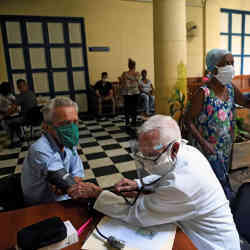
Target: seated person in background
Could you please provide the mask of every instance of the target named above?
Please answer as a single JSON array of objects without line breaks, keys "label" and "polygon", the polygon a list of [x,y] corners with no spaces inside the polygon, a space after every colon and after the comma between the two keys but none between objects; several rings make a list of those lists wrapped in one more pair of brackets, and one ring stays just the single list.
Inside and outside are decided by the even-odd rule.
[{"label": "seated person in background", "polygon": [[69,98],[62,97],[58,97],[51,100],[49,104],[42,109],[44,121],[43,128],[45,132],[42,137],[32,144],[24,161],[22,170],[21,181],[25,202],[30,205],[34,204],[51,202],[64,200],[70,198],[67,194],[53,185],[49,184],[49,176],[52,172],[51,171],[64,170],[74,178],[75,182],[80,182],[84,175],[84,169],[76,147],[78,143],[79,134],[77,125],[78,119],[78,105]]},{"label": "seated person in background", "polygon": [[153,87],[152,82],[148,79],[147,78],[147,72],[146,70],[142,70],[141,74],[142,76],[141,80],[139,82],[139,88],[141,93],[140,96],[142,98],[143,102],[143,107],[146,114],[146,116],[150,116],[151,113],[154,112],[155,97],[152,95],[153,91]]},{"label": "seated person in background", "polygon": [[8,127],[5,121],[9,116],[16,112],[16,107],[13,106],[15,105],[11,105],[14,103],[15,99],[14,95],[11,92],[11,88],[9,83],[7,82],[2,82],[2,84],[0,86],[0,117],[1,125],[8,133],[9,131]]},{"label": "seated person in background", "polygon": [[[20,94],[16,96],[15,103],[13,106],[19,106],[21,107],[21,111],[19,116],[17,117],[13,117],[7,120],[6,119],[6,123],[10,129],[10,136],[11,142],[10,147],[20,146],[22,138],[22,133],[20,127],[24,122],[25,124],[27,114],[32,108],[37,106],[37,103],[35,94],[30,90],[29,89],[28,84],[23,79],[19,79],[18,81],[17,79],[17,87],[20,93]],[[14,138],[15,134],[21,139],[19,143],[14,143]]]},{"label": "seated person in background", "polygon": [[148,186],[144,186],[143,183],[151,183],[152,192],[149,194],[140,193],[133,205],[129,205],[121,196],[93,185],[87,188],[83,186],[79,185],[72,186],[70,193],[73,198],[84,197],[90,197],[97,198],[94,205],[95,209],[107,215],[137,226],[146,227],[168,223],[177,223],[183,231],[192,241],[198,250],[213,250],[217,249],[232,250],[240,250],[240,244],[238,232],[235,226],[229,205],[222,188],[209,163],[205,157],[195,148],[186,144],[181,138],[181,132],[175,120],[168,116],[160,115],[155,115],[147,120],[142,126],[139,135],[138,150],[135,155],[135,159],[138,165],[152,175],[134,181],[127,179],[123,180],[115,186],[115,191],[129,197],[133,196],[144,187],[146,192]]},{"label": "seated person in background", "polygon": [[34,107],[37,106],[37,102],[36,97],[33,91],[29,90],[28,84],[23,79],[19,79],[18,81],[17,79],[17,87],[20,93],[20,94],[16,96],[16,100],[15,103],[21,107],[21,114],[24,119],[26,115],[29,110]]},{"label": "seated person in background", "polygon": [[101,116],[102,116],[102,106],[103,102],[107,101],[111,101],[112,103],[112,114],[115,115],[115,101],[113,93],[112,86],[111,82],[107,82],[108,74],[107,72],[102,72],[101,77],[103,78],[97,82],[94,87],[95,91],[96,89],[96,94],[98,97],[98,115]]}]

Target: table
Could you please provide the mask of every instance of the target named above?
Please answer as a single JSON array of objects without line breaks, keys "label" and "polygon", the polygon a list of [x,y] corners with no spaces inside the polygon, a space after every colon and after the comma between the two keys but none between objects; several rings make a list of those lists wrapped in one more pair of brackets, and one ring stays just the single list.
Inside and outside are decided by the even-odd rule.
[{"label": "table", "polygon": [[[60,217],[63,221],[70,220],[74,227],[77,229],[90,217],[90,215],[87,210],[86,202],[82,202],[80,205],[79,202],[70,200],[62,202],[39,205],[13,211],[6,212],[0,213],[0,220],[1,224],[0,231],[0,250],[13,250],[16,243],[16,236],[18,231],[24,227],[51,217],[56,216]],[[186,235],[182,231],[178,230],[175,239],[174,243],[173,250],[194,250],[196,249]],[[97,216],[91,224],[87,228],[80,237],[79,242],[64,249],[71,250],[75,250],[80,249],[83,243],[87,237],[89,233],[93,230],[95,225],[99,220],[102,216]]]}]

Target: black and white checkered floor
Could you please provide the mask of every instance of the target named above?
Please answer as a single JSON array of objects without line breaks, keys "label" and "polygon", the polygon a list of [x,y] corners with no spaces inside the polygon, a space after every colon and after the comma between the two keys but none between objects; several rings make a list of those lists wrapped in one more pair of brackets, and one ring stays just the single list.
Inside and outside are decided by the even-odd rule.
[{"label": "black and white checkered floor", "polygon": [[[129,144],[130,136],[126,133],[124,125],[125,125],[124,116],[121,115],[114,118],[109,118],[104,121],[98,121],[94,119],[83,118],[80,122],[79,127],[79,131],[80,137],[78,151],[79,155],[82,159],[85,171],[85,176],[84,180],[88,180],[99,185],[104,188],[112,186],[123,177],[130,178],[135,178],[136,176],[135,165],[130,153]],[[21,171],[23,161],[27,153],[28,148],[27,143],[23,143],[22,147],[14,149],[8,149],[6,148],[9,143],[4,131],[0,131],[0,178],[13,173],[17,173]]]},{"label": "black and white checkered floor", "polygon": [[[129,145],[130,135],[125,132],[125,125],[124,116],[121,115],[114,118],[110,118],[104,121],[97,121],[97,120],[84,117],[81,120],[79,125],[80,141],[78,148],[78,152],[83,162],[85,173],[84,181],[90,181],[104,188],[110,187],[123,177],[134,179],[136,177],[135,164],[131,156]],[[0,178],[13,173],[17,173],[21,172],[23,160],[27,154],[28,146],[26,142],[19,148],[11,149],[7,149],[8,144],[10,143],[5,132],[6,131],[0,131]],[[250,180],[250,168],[245,168],[240,170],[235,171],[230,174],[230,178],[232,185],[235,191],[243,183]],[[41,132],[41,128],[36,128],[37,132]],[[143,121],[139,119],[139,124],[142,124]]]}]

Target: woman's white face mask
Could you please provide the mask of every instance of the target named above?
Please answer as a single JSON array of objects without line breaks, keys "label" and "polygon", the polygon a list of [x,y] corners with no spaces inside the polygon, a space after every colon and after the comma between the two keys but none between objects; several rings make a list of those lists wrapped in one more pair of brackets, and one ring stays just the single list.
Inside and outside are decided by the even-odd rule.
[{"label": "woman's white face mask", "polygon": [[216,66],[217,70],[217,74],[213,76],[219,81],[220,83],[221,81],[221,84],[225,85],[231,83],[233,78],[235,74],[234,67],[231,65],[225,65],[227,66],[220,67]]}]

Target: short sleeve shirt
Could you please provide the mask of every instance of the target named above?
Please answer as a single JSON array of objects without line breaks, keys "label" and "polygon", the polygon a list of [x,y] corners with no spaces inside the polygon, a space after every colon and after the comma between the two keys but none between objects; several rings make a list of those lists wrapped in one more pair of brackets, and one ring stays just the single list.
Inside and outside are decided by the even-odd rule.
[{"label": "short sleeve shirt", "polygon": [[48,171],[54,171],[59,170],[63,168],[70,174],[74,177],[75,176],[84,177],[84,171],[81,159],[78,154],[76,148],[73,149],[74,153],[68,148],[64,147],[64,152],[61,152],[53,139],[49,134],[44,135],[33,144],[32,144],[26,157],[23,164],[21,182],[24,195],[25,202],[29,204],[34,204],[52,202],[64,200],[69,199],[69,195],[57,195],[52,191],[51,187],[47,181]]}]

